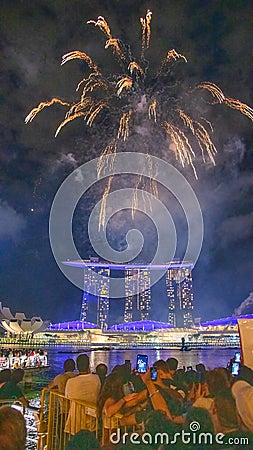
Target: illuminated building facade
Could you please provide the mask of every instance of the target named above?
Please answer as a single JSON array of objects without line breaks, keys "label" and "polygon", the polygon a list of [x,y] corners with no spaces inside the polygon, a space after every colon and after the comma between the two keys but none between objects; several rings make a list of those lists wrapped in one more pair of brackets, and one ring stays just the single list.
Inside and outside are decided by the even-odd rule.
[{"label": "illuminated building facade", "polygon": [[[99,267],[95,266],[85,267],[84,272],[84,287],[82,303],[81,307],[80,320],[83,322],[87,321],[87,318],[89,307],[90,302],[95,301],[97,304],[97,324],[102,330],[106,330],[108,327],[109,301],[110,283],[110,267]],[[95,264],[99,263],[97,258],[93,258],[89,260]],[[96,274],[100,275],[100,279],[97,280]]]},{"label": "illuminated building facade", "polygon": [[[82,302],[81,308],[80,319],[82,322],[86,322],[88,313],[89,305],[90,301],[92,301],[92,297],[96,296],[97,294],[97,287],[95,275],[94,271],[90,268],[86,268],[84,271],[84,286]],[[94,292],[94,295],[90,293],[90,292]]]},{"label": "illuminated building facade", "polygon": [[125,297],[124,318],[124,322],[132,322],[134,317],[135,320],[148,320],[150,311],[151,303],[150,276],[150,270],[146,268],[129,268],[125,267]]},{"label": "illuminated building facade", "polygon": [[183,266],[179,268],[174,268],[172,267],[168,268],[166,275],[166,286],[168,301],[168,323],[172,324],[175,328],[176,327],[190,328],[193,324],[193,302],[192,281],[192,277],[191,266]]},{"label": "illuminated building facade", "polygon": [[[192,274],[193,264],[189,262],[172,261],[171,263],[151,265],[149,266],[137,263],[131,264],[121,264],[102,262],[97,258],[92,258],[88,261],[65,261],[64,264],[69,266],[83,268],[84,270],[84,290],[81,311],[80,320],[84,322],[87,321],[89,309],[89,302],[97,303],[97,324],[101,330],[108,330],[110,303],[110,276],[113,271],[117,270],[124,271],[125,295],[123,318],[125,323],[136,321],[146,321],[150,319],[151,305],[151,279],[152,271],[162,271],[166,274],[162,279],[164,294],[166,289],[167,307],[168,315],[167,317],[168,323],[177,328],[190,328],[193,324],[193,307]],[[98,281],[96,274],[101,275]]]},{"label": "illuminated building facade", "polygon": [[101,268],[97,270],[97,272],[101,277],[99,281],[98,293],[97,308],[97,325],[103,330],[107,330],[108,326],[109,304],[110,281],[110,268]]}]

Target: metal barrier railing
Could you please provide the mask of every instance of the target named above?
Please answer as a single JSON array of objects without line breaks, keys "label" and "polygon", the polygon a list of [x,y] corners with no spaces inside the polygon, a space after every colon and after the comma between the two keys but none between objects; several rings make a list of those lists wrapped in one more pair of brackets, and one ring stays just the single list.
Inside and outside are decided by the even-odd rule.
[{"label": "metal barrier railing", "polygon": [[[97,410],[95,405],[85,402],[75,400],[71,400],[67,398],[55,391],[47,391],[45,388],[42,392],[41,403],[41,407],[39,421],[39,430],[41,437],[37,450],[42,450],[46,440],[46,450],[65,450],[68,441],[72,435],[83,429],[95,432],[96,437],[98,437],[98,433],[99,423],[97,415]],[[48,395],[49,393],[49,402],[48,399]]]},{"label": "metal barrier railing", "polygon": [[122,427],[120,423],[121,418],[123,417],[122,414],[118,413],[113,416],[109,418],[104,413],[102,416],[102,424],[101,441],[101,445],[104,446],[110,444],[110,437],[113,431],[119,428],[123,428],[125,432],[126,431],[126,427]]},{"label": "metal barrier railing", "polygon": [[66,450],[67,444],[72,435],[76,434],[79,430],[88,430],[94,432],[95,436],[101,441],[101,445],[107,445],[110,441],[110,436],[114,430],[121,428],[123,432],[127,429],[121,426],[120,422],[122,415],[118,413],[111,417],[103,415],[101,420],[99,420],[96,406],[90,403],[69,399],[55,391],[44,388],[41,394],[41,405],[38,410],[31,408],[26,408],[19,402],[13,399],[8,399],[0,400],[0,406],[5,405],[9,405],[19,409],[26,419],[27,437],[27,448],[32,448],[38,450]]},{"label": "metal barrier railing", "polygon": [[99,420],[96,405],[81,401],[75,400],[71,400],[60,394],[56,391],[43,389],[41,399],[41,405],[39,418],[38,437],[38,443],[37,450],[66,450],[67,444],[72,435],[76,434],[79,430],[88,430],[94,432],[95,436],[99,439],[102,445],[108,445],[111,433],[117,428],[126,429],[120,425],[122,414],[116,414],[109,418],[103,415],[101,420]]},{"label": "metal barrier railing", "polygon": [[49,396],[50,392],[48,389],[44,388],[41,393],[41,402],[40,409],[39,409],[36,423],[37,427],[37,433],[38,437],[37,446],[37,450],[44,450],[46,447],[48,431],[48,418],[49,400]]}]

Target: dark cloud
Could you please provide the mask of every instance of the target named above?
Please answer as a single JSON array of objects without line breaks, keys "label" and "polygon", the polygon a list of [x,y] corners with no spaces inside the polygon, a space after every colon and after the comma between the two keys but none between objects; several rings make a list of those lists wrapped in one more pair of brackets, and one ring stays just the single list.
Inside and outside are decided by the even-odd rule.
[{"label": "dark cloud", "polygon": [[253,212],[245,215],[239,215],[225,219],[221,224],[218,230],[218,234],[220,238],[221,245],[225,247],[234,243],[238,241],[238,235],[241,241],[249,239],[252,235],[253,227]]},{"label": "dark cloud", "polygon": [[5,202],[0,205],[0,241],[7,239],[15,240],[16,242],[25,228],[26,224],[24,217],[16,212],[14,208],[8,205],[9,204]]},{"label": "dark cloud", "polygon": [[253,308],[253,293],[252,291],[244,301],[235,309],[234,313],[235,315],[248,314],[252,314]]}]

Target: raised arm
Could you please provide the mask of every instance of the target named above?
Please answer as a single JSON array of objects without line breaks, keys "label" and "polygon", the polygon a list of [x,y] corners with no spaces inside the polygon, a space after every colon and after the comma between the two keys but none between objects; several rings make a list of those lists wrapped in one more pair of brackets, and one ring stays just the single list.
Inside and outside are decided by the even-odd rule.
[{"label": "raised arm", "polygon": [[125,396],[120,399],[121,400],[116,401],[111,397],[108,398],[105,402],[103,409],[107,417],[111,417],[120,411],[123,407],[127,406],[128,408],[128,403],[134,400],[137,394],[133,393]]}]

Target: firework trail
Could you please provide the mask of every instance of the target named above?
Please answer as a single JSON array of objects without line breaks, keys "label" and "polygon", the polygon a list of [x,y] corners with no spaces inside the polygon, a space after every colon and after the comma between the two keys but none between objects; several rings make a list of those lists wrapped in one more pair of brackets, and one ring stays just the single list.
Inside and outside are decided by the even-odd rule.
[{"label": "firework trail", "polygon": [[[118,38],[113,37],[110,27],[104,17],[99,16],[97,20],[91,20],[86,22],[99,28],[106,35],[105,49],[110,49],[118,60],[122,71],[105,77],[101,72],[90,56],[83,52],[73,51],[66,54],[62,57],[62,65],[75,59],[84,60],[91,72],[87,78],[83,78],[76,87],[76,91],[81,91],[80,100],[72,103],[56,98],[41,103],[29,113],[25,120],[26,123],[31,122],[39,112],[55,103],[68,107],[65,117],[59,125],[54,136],[57,136],[64,126],[75,119],[82,118],[89,127],[96,122],[102,123],[106,115],[111,115],[115,124],[115,132],[114,137],[106,146],[98,160],[97,173],[98,179],[109,169],[109,156],[114,155],[110,162],[110,171],[120,144],[129,138],[134,127],[136,118],[142,114],[143,121],[148,119],[152,132],[156,131],[165,138],[176,158],[184,168],[186,164],[191,166],[196,178],[197,174],[194,162],[199,149],[205,163],[207,157],[214,165],[216,149],[211,137],[213,131],[211,123],[204,117],[196,118],[189,115],[186,110],[186,97],[172,95],[171,69],[175,64],[187,63],[186,57],[172,48],[163,59],[155,76],[151,77],[149,73],[149,64],[145,57],[145,52],[150,47],[152,11],[148,10],[145,17],[140,19],[142,33],[140,58],[134,58],[128,45]],[[211,104],[223,104],[242,113],[253,121],[253,109],[239,100],[227,97],[217,85],[211,82],[200,82],[192,92],[196,89],[210,92],[212,100]],[[112,180],[110,175],[102,198],[99,227],[104,227],[106,215],[106,199],[111,190]],[[153,195],[158,196],[157,184],[153,179],[155,169],[150,163],[148,151],[146,161],[150,178],[148,189]],[[137,190],[146,183],[141,176],[137,182],[132,203],[132,217],[137,209]],[[143,199],[145,207],[150,207],[147,197],[143,192]]]}]

